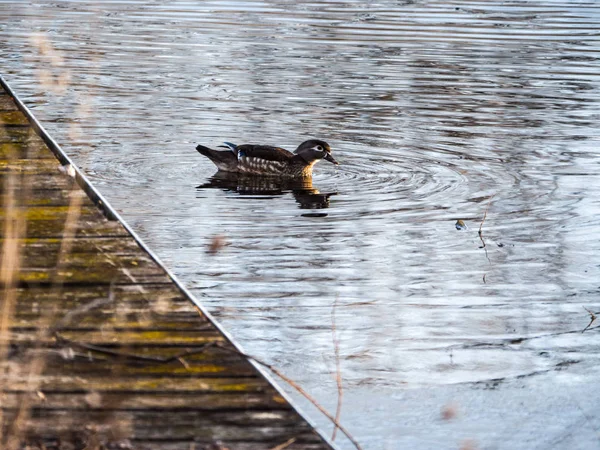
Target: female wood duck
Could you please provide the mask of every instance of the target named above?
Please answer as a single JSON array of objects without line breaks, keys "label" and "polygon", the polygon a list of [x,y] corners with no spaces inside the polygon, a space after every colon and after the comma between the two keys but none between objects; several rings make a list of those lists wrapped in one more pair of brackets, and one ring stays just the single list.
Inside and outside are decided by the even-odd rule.
[{"label": "female wood duck", "polygon": [[297,178],[311,177],[314,164],[322,159],[337,165],[337,161],[332,157],[330,147],[326,142],[319,140],[308,140],[299,145],[293,153],[283,148],[259,145],[237,145],[226,142],[224,148],[230,149],[226,151],[214,150],[201,145],[196,146],[196,150],[201,154],[209,158],[217,167],[220,171],[259,175],[278,176]]}]

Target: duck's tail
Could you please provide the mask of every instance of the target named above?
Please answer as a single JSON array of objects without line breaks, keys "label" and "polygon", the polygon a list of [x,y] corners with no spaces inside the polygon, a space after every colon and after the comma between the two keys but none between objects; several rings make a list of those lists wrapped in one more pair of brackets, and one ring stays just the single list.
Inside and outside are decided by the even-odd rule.
[{"label": "duck's tail", "polygon": [[217,167],[220,170],[228,172],[237,172],[237,158],[235,154],[231,151],[219,151],[211,149],[202,145],[198,145],[196,149],[199,153],[209,158]]}]

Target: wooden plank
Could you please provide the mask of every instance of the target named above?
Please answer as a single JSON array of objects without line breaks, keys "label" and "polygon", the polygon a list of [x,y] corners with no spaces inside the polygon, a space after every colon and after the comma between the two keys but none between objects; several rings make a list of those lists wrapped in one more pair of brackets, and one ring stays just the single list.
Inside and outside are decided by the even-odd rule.
[{"label": "wooden plank", "polygon": [[[290,406],[280,395],[262,392],[247,393],[243,396],[233,395],[223,395],[219,393],[198,393],[191,395],[185,392],[155,393],[144,393],[134,396],[125,396],[120,393],[106,392],[101,393],[95,392],[83,394],[44,392],[42,396],[33,394],[30,398],[36,408],[67,410],[87,410],[91,407],[111,407],[121,410],[133,410],[166,409],[170,411],[181,409],[187,410],[194,409],[201,411],[222,409],[235,410],[257,409],[264,410],[290,410]],[[7,409],[18,409],[23,399],[23,394],[17,393],[7,393],[3,400],[3,406]]]},{"label": "wooden plank", "polygon": [[[74,373],[85,377],[99,376],[129,378],[168,376],[172,378],[223,377],[227,378],[248,377],[256,376],[254,368],[250,365],[229,353],[211,354],[212,358],[205,354],[203,359],[199,359],[195,356],[203,354],[202,348],[198,346],[179,347],[177,354],[189,353],[189,356],[182,356],[165,363],[137,360],[130,358],[111,356],[83,350],[76,347],[65,346],[61,349],[53,348],[44,353],[39,349],[24,354],[21,358],[11,357],[11,362],[24,362],[24,358],[28,358],[43,355],[47,370],[51,370],[56,375],[68,375]],[[135,354],[135,347],[128,351]]]},{"label": "wooden plank", "polygon": [[[99,211],[97,214],[77,217],[74,232],[76,237],[125,237],[130,235],[119,222],[106,220]],[[65,214],[53,218],[49,217],[44,220],[28,220],[26,225],[25,238],[59,238],[64,235],[67,215]],[[5,221],[0,221],[0,234],[3,234],[5,229]]]},{"label": "wooden plank", "polygon": [[[153,366],[158,366],[164,363],[140,360],[107,354],[96,351],[89,351],[72,343],[49,342],[47,346],[42,346],[35,342],[31,341],[27,343],[13,344],[7,360],[18,362],[31,361],[36,357],[43,357],[50,365],[72,360],[76,363],[82,364],[82,367],[87,367],[88,363],[99,362],[99,368],[112,361],[116,366],[120,364]],[[188,364],[207,364],[212,362],[218,365],[242,362],[246,365],[247,361],[234,352],[217,346],[197,345],[191,345],[187,343],[183,345],[165,345],[160,343],[148,342],[146,346],[139,346],[116,345],[115,343],[102,345],[105,349],[151,358],[174,358],[186,351],[188,355],[183,358]]]},{"label": "wooden plank", "polygon": [[[86,392],[104,392],[121,393],[125,395],[140,393],[149,394],[153,392],[166,393],[220,393],[229,394],[233,393],[262,392],[269,389],[268,383],[259,377],[236,377],[232,378],[214,377],[194,377],[182,378],[164,376],[137,378],[123,377],[113,377],[109,378],[96,376],[76,377],[68,377],[53,374],[39,377],[36,384],[37,390],[42,392],[63,393],[71,392],[75,393]],[[0,376],[4,392],[27,392],[30,388],[30,382],[22,377],[9,378]]]},{"label": "wooden plank", "polygon": [[25,116],[21,113],[17,111],[5,111],[0,113],[0,123],[5,127],[19,126],[28,127],[29,123]]},{"label": "wooden plank", "polygon": [[[18,302],[15,309],[11,329],[39,327],[41,322],[46,323],[61,324],[61,329],[103,330],[148,329],[166,330],[173,329],[200,329],[208,323],[203,315],[187,300],[178,303],[161,300],[128,303],[121,297],[111,294],[75,306],[70,302],[63,302],[60,298],[55,301],[43,301],[37,300],[31,303]],[[56,291],[57,297],[63,295],[66,289],[72,287],[63,285],[58,287],[44,286]],[[121,286],[114,285],[109,287],[115,288]],[[128,286],[140,287],[133,284]],[[86,288],[81,286],[77,288]]]},{"label": "wooden plank", "polygon": [[[61,255],[57,252],[43,251],[42,247],[36,247],[30,246],[25,249],[22,258],[21,267],[25,269],[32,268],[55,268],[59,263],[65,266],[84,266],[110,264],[119,267],[124,267],[132,269],[144,269],[149,271],[157,269],[156,263],[147,255],[140,251],[133,254],[105,252],[100,251],[76,252],[74,251],[67,254]],[[93,239],[85,239],[88,243],[93,241]],[[80,239],[74,239],[75,242]]]},{"label": "wooden plank", "polygon": [[159,268],[155,268],[150,271],[143,271],[129,270],[125,271],[121,268],[108,265],[102,265],[98,268],[105,271],[88,273],[86,270],[79,267],[68,267],[55,271],[40,269],[20,269],[17,280],[20,285],[34,286],[38,284],[58,284],[62,285],[69,284],[86,285],[105,284],[109,285],[116,284],[134,284],[139,285],[161,283],[165,283],[170,280],[165,273]]},{"label": "wooden plank", "polygon": [[[5,151],[9,152],[9,158],[5,159],[0,159],[0,173],[15,172],[21,174],[32,174],[36,175],[44,173],[48,173],[53,174],[60,173],[61,164],[57,160],[48,158],[46,159],[39,158],[33,159],[14,158],[10,157],[10,153],[16,144],[10,144],[10,148],[5,148]],[[28,151],[32,147],[19,145],[21,148],[21,153]],[[18,152],[14,155],[17,156]],[[31,151],[35,151],[33,148]]]},{"label": "wooden plank", "polygon": [[[19,185],[24,187],[26,186],[31,188],[31,191],[38,190],[63,190],[67,191],[64,195],[68,195],[68,191],[78,187],[72,177],[60,176],[53,172],[54,173],[46,173],[28,174],[20,173],[17,181]],[[0,185],[5,187],[8,174],[7,172],[0,172]],[[21,198],[19,194],[16,198]]]},{"label": "wooden plank", "polygon": [[[163,345],[196,345],[214,342],[224,342],[224,338],[214,329],[209,332],[189,332],[180,330],[168,331],[143,331],[135,330],[121,331],[117,334],[107,333],[103,331],[76,331],[78,330],[65,331],[61,333],[65,338],[78,342],[82,342],[99,345],[107,345],[114,344],[131,346],[138,345],[147,345],[150,339],[154,343],[159,342]],[[41,337],[33,330],[28,330],[20,333],[18,330],[11,333],[11,341],[16,344],[23,342],[35,342],[39,345],[55,342],[53,337]]]},{"label": "wooden plank", "polygon": [[164,284],[128,285],[92,285],[86,286],[70,285],[56,286],[41,285],[35,288],[19,289],[17,293],[17,301],[14,312],[13,326],[35,326],[42,317],[47,317],[50,310],[53,317],[47,319],[54,323],[62,322],[62,326],[71,327],[76,323],[81,327],[92,327],[108,329],[112,327],[147,328],[153,323],[155,327],[166,328],[165,323],[173,323],[185,328],[189,327],[188,323],[194,323],[203,327],[207,322],[194,305],[169,283]]},{"label": "wooden plank", "polygon": [[[322,443],[316,442],[306,442],[302,435],[298,435],[287,439],[285,438],[278,441],[264,443],[258,442],[232,442],[228,441],[226,443],[213,442],[205,446],[204,449],[217,450],[271,450],[275,448],[284,448],[287,450],[314,450],[322,448]],[[195,450],[203,447],[191,447],[188,441],[150,441],[138,439],[131,443],[145,450],[179,450],[191,448]]]},{"label": "wooden plank", "polygon": [[[28,221],[52,221],[59,220],[66,221],[69,210],[69,205],[61,206],[20,207],[13,211],[13,217],[18,217]],[[85,201],[84,204],[76,209],[78,215],[81,220],[95,221],[99,219],[102,220],[103,216],[94,205]],[[5,219],[5,213],[4,209],[0,209],[0,220]]]},{"label": "wooden plank", "polygon": [[[21,266],[18,277],[19,283],[40,283],[47,284],[51,283],[70,284],[127,284],[168,283],[170,280],[162,268],[158,267],[154,261],[145,255],[112,255],[108,253],[71,253],[64,255],[26,251],[21,261]],[[91,272],[88,267],[95,267]]]},{"label": "wooden plank", "polygon": [[[50,320],[50,323],[55,324],[61,323],[61,329],[88,331],[103,331],[112,330],[116,331],[131,330],[142,330],[149,329],[165,331],[170,330],[199,330],[206,325],[191,312],[187,308],[181,311],[175,311],[168,314],[145,310],[141,308],[134,309],[119,303],[118,308],[124,307],[128,311],[121,312],[111,305],[106,306],[101,309],[95,308],[95,318],[91,314],[71,315],[69,310],[66,315],[59,313],[57,308],[53,310],[54,314],[48,318],[47,313],[48,305],[44,305],[44,311],[38,306],[35,312],[24,312],[20,309],[15,311],[11,330],[26,329],[32,330],[42,321]],[[64,319],[66,325],[62,325]]]},{"label": "wooden plank", "polygon": [[52,153],[48,152],[47,148],[41,139],[27,139],[24,137],[22,138],[26,140],[25,144],[22,142],[15,142],[8,139],[0,139],[0,160],[4,161],[11,160],[22,160],[26,159],[39,160],[46,160],[51,161],[55,164],[58,163]]},{"label": "wooden plank", "polygon": [[[207,322],[205,318],[191,302],[183,297],[172,297],[156,289],[156,284],[139,285],[135,284],[123,285],[89,285],[90,290],[96,291],[99,286],[105,286],[105,292],[96,296],[73,296],[73,290],[89,289],[87,285],[58,285],[41,285],[34,289],[30,287],[25,290],[30,294],[26,296],[17,294],[17,303],[14,308],[12,328],[29,328],[39,326],[41,320],[53,323],[61,323],[61,328],[78,329],[143,329],[147,328],[162,329],[203,327]],[[122,287],[130,287],[145,290],[124,295],[116,291]],[[54,295],[46,294],[44,290],[52,291]]]},{"label": "wooden plank", "polygon": [[[104,411],[88,411],[73,415],[71,411],[55,410],[34,410],[33,415],[34,420],[41,412],[52,419],[55,425],[52,431],[60,434],[75,429],[83,430],[90,423],[107,423],[113,426],[126,426],[132,430],[132,440],[141,438],[159,440],[190,439],[207,442],[226,439],[231,441],[246,440],[254,441],[280,439],[290,435],[290,431],[303,434],[311,431],[307,424],[298,423],[296,413],[288,410],[278,410],[266,412],[253,410],[245,411],[229,411],[225,414],[214,411],[177,411],[177,422],[173,423],[154,411],[113,411],[109,418]],[[29,425],[36,425],[32,420]]]},{"label": "wooden plank", "polygon": [[[14,199],[16,206],[21,207],[67,207],[76,197],[87,198],[84,192],[79,190],[57,189],[29,189],[26,193],[22,192],[15,196]],[[0,206],[4,206],[6,198],[3,196],[0,200]],[[24,183],[19,184],[24,185]]]},{"label": "wooden plank", "polygon": [[19,111],[18,110],[12,98],[6,95],[0,95],[0,112],[17,111]]},{"label": "wooden plank", "polygon": [[9,127],[5,126],[1,121],[0,124],[0,143],[26,143],[31,140],[36,141],[41,141],[41,140],[30,127]]},{"label": "wooden plank", "polygon": [[[214,361],[207,363],[195,362],[187,358],[183,357],[179,360],[164,364],[116,364],[112,361],[104,361],[97,359],[87,359],[88,364],[73,363],[69,361],[54,365],[50,364],[48,367],[66,375],[76,369],[80,375],[92,376],[93,375],[111,377],[117,376],[123,379],[131,377],[138,379],[161,376],[167,376],[174,378],[222,377],[228,378],[251,377],[256,373],[252,367],[237,360],[225,360],[220,364]],[[79,359],[83,359],[87,357],[83,355]]]},{"label": "wooden plank", "polygon": [[[94,442],[101,442],[106,449],[178,450],[271,450],[281,445],[286,450],[313,450],[322,448],[322,444],[313,442],[305,442],[303,436],[299,435],[289,438],[283,438],[283,440],[267,442],[246,441],[246,442],[234,441],[236,442],[228,441],[194,442],[175,440],[156,440],[150,441],[142,439],[128,440],[102,435],[99,436],[95,435],[91,436],[82,432],[80,436],[74,433],[60,440],[49,438],[45,441],[40,439],[28,441],[31,450],[36,450],[40,449],[49,450],[61,450],[62,443],[77,440],[83,442],[94,438]],[[296,439],[291,444],[290,439]]]},{"label": "wooden plank", "polygon": [[[35,288],[17,289],[17,296],[16,313],[33,314],[40,313],[42,305],[51,305],[56,314],[60,316],[70,313],[76,313],[93,303],[98,306],[85,310],[86,315],[93,316],[104,310],[111,313],[130,314],[139,313],[141,318],[146,313],[159,316],[176,312],[193,314],[189,316],[190,320],[206,320],[198,312],[193,303],[182,294],[174,285],[170,283],[148,284],[143,286],[131,285],[96,285],[83,287],[79,286],[64,286],[58,291],[52,286],[39,286]],[[82,320],[81,314],[77,314],[78,320]],[[94,322],[93,317],[86,318]]]},{"label": "wooden plank", "polygon": [[[109,253],[116,256],[125,255],[135,255],[148,256],[138,244],[128,236],[123,236],[119,237],[81,237],[70,241],[70,246],[73,253]],[[26,255],[35,255],[44,252],[51,254],[56,254],[60,251],[63,240],[60,238],[32,238],[19,240],[19,244]],[[4,243],[4,239],[0,236],[0,248]]]}]

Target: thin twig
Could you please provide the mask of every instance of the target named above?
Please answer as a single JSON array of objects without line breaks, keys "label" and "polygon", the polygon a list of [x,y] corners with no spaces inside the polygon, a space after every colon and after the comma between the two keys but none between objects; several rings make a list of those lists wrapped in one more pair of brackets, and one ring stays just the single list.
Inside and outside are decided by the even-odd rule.
[{"label": "thin twig", "polygon": [[[57,263],[50,273],[53,285],[51,290],[59,299],[63,290],[64,278],[63,271],[68,264],[68,257],[72,251],[83,200],[80,195],[73,195],[78,191],[74,188],[69,194],[69,204],[63,227]],[[11,427],[9,438],[6,448],[11,450],[19,447],[19,440],[22,436],[32,411],[31,406],[33,397],[24,395],[19,405],[19,409]],[[44,353],[40,352],[38,357],[32,360],[28,368],[28,372],[26,376],[26,390],[30,392],[38,391],[42,373],[46,364]],[[40,325],[37,334],[34,348],[40,349],[45,338],[51,335],[51,325],[56,315],[56,306],[45,309],[39,321]]]},{"label": "thin twig", "polygon": [[589,314],[591,318],[590,322],[589,323],[582,331],[582,333],[589,329],[593,322],[596,320],[597,316],[591,311],[585,307],[583,307]]},{"label": "thin twig", "polygon": [[335,420],[336,424],[333,431],[331,440],[334,441],[336,437],[338,427],[337,424],[340,420],[342,404],[343,394],[342,378],[341,373],[340,360],[339,341],[336,335],[336,328],[335,315],[338,298],[336,297],[335,301],[334,301],[331,314],[332,326],[332,339],[334,347],[335,360],[336,364],[336,381],[338,394],[338,398],[336,410]]},{"label": "thin twig", "polygon": [[294,381],[285,375],[275,367],[255,357],[242,352],[232,347],[227,347],[219,343],[215,343],[216,347],[226,351],[238,354],[248,359],[252,360],[268,369],[287,383],[310,402],[333,423],[338,427],[351,442],[357,450],[362,450],[361,446],[345,427],[336,421],[334,417],[309,394],[300,386]]},{"label": "thin twig", "polygon": [[[581,330],[577,329],[578,330],[571,330],[554,333],[548,333],[524,337],[516,338],[499,339],[497,342],[481,342],[473,344],[455,344],[445,347],[446,350],[457,349],[487,348],[503,348],[508,345],[515,345],[530,341],[539,339],[550,338],[572,334],[581,333]],[[590,331],[595,330],[600,330],[600,325],[586,329]]]},{"label": "thin twig", "polygon": [[162,364],[171,362],[177,360],[185,366],[181,359],[190,356],[201,353],[214,346],[218,343],[216,342],[210,342],[192,350],[188,350],[184,352],[168,357],[156,357],[118,351],[95,345],[77,342],[66,338],[56,332],[55,335],[57,342],[72,345],[82,349],[108,355],[123,358]]}]

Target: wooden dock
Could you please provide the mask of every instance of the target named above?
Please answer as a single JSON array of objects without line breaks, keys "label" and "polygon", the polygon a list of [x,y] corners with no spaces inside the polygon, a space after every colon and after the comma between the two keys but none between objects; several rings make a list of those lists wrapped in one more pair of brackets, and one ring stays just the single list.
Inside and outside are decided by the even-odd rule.
[{"label": "wooden dock", "polygon": [[332,448],[192,301],[190,297],[118,219],[95,190],[11,94],[10,88],[0,79],[0,180],[2,191],[0,214],[1,227],[0,372],[0,449],[196,449],[328,449]]}]

